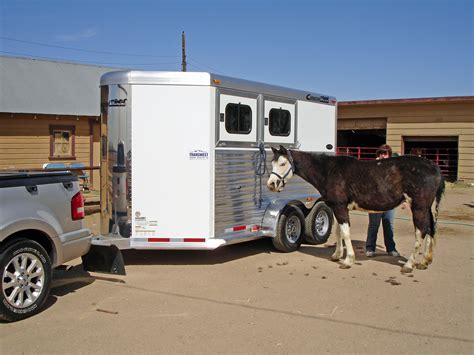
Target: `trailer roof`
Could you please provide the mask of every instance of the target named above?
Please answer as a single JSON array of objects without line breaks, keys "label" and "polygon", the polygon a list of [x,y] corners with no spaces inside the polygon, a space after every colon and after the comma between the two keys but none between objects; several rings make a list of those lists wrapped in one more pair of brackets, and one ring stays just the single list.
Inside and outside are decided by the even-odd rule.
[{"label": "trailer roof", "polygon": [[[150,85],[175,85],[198,86],[212,86],[222,88],[261,93],[265,95],[277,96],[302,100],[307,100],[318,101],[334,105],[337,102],[335,97],[312,92],[294,89],[273,85],[214,74],[206,72],[175,72],[153,71],[116,71],[102,75],[100,85],[127,84]],[[325,100],[318,100],[322,98]]]}]

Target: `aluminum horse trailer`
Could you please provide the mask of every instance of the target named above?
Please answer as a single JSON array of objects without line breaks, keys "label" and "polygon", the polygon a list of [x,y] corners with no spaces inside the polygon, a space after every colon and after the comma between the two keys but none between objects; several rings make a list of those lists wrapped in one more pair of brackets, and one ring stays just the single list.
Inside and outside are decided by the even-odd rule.
[{"label": "aluminum horse trailer", "polygon": [[312,243],[324,242],[331,232],[332,212],[320,199],[319,193],[310,185],[299,178],[281,194],[270,193],[265,186],[268,175],[266,156],[272,146],[282,145],[289,148],[335,154],[336,144],[336,101],[335,97],[201,72],[168,72],[121,71],[104,74],[101,79],[101,117],[102,121],[101,160],[101,235],[93,240],[93,245],[114,245],[121,249],[215,249],[221,246],[271,236],[277,249],[284,251],[296,250],[303,240]]}]

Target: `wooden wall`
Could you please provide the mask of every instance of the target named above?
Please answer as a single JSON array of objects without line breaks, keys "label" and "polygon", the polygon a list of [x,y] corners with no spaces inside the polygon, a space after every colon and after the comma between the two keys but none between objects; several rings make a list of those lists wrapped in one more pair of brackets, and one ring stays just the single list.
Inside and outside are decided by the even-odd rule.
[{"label": "wooden wall", "polygon": [[[74,163],[82,163],[89,167],[91,160],[91,151],[93,158],[92,163],[97,166],[100,164],[98,156],[100,152],[100,122],[94,118],[88,117],[81,117],[42,115],[0,113],[0,170],[36,169],[42,168],[43,164],[53,162],[63,162],[67,164]],[[50,159],[50,125],[75,126],[75,159]],[[99,181],[99,173],[95,171],[93,179],[97,186]]]},{"label": "wooden wall", "polygon": [[[462,102],[403,103],[372,104],[368,103],[360,104],[339,104],[338,109],[338,129],[351,129],[351,125],[359,120],[366,122],[371,118],[376,119],[379,123],[381,117],[386,118],[387,144],[391,145],[394,151],[403,154],[403,137],[427,137],[454,136],[458,137],[458,151],[459,155],[458,166],[458,180],[469,182],[474,182],[474,97],[473,100],[466,100]],[[352,129],[358,129],[357,125]]]}]

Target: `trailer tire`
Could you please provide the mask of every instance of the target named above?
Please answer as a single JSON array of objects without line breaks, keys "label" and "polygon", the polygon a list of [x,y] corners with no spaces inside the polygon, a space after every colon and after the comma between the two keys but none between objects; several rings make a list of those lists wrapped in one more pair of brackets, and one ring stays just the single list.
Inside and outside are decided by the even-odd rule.
[{"label": "trailer tire", "polygon": [[297,250],[300,246],[304,238],[304,234],[305,222],[304,215],[298,206],[287,206],[281,214],[277,224],[275,236],[272,238],[273,244],[277,250],[284,252],[291,252]]},{"label": "trailer tire", "polygon": [[0,319],[7,321],[18,321],[38,313],[45,302],[49,294],[51,284],[52,272],[51,262],[48,254],[42,246],[38,243],[29,239],[21,238],[5,246],[0,253],[0,266],[1,280],[0,303]]},{"label": "trailer tire", "polygon": [[326,242],[331,234],[333,221],[333,211],[322,201],[320,201],[315,204],[310,212],[305,219],[305,242],[312,245],[322,244]]}]

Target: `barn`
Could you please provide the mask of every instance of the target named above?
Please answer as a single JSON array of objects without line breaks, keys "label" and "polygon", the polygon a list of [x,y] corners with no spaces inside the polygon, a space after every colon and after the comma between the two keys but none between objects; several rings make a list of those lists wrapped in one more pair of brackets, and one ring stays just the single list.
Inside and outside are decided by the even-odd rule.
[{"label": "barn", "polygon": [[100,143],[100,94],[99,83],[101,74],[117,69],[104,67],[0,56],[0,170],[34,170],[41,169],[50,163],[60,163],[67,167],[84,165],[86,169],[80,172],[89,188],[99,187]]},{"label": "barn", "polygon": [[374,159],[376,148],[382,144],[387,143],[399,154],[412,154],[426,157],[439,165],[444,175],[448,181],[460,181],[474,184],[474,95],[473,96],[443,97],[353,101],[338,102],[338,155],[352,155],[362,159]]}]

